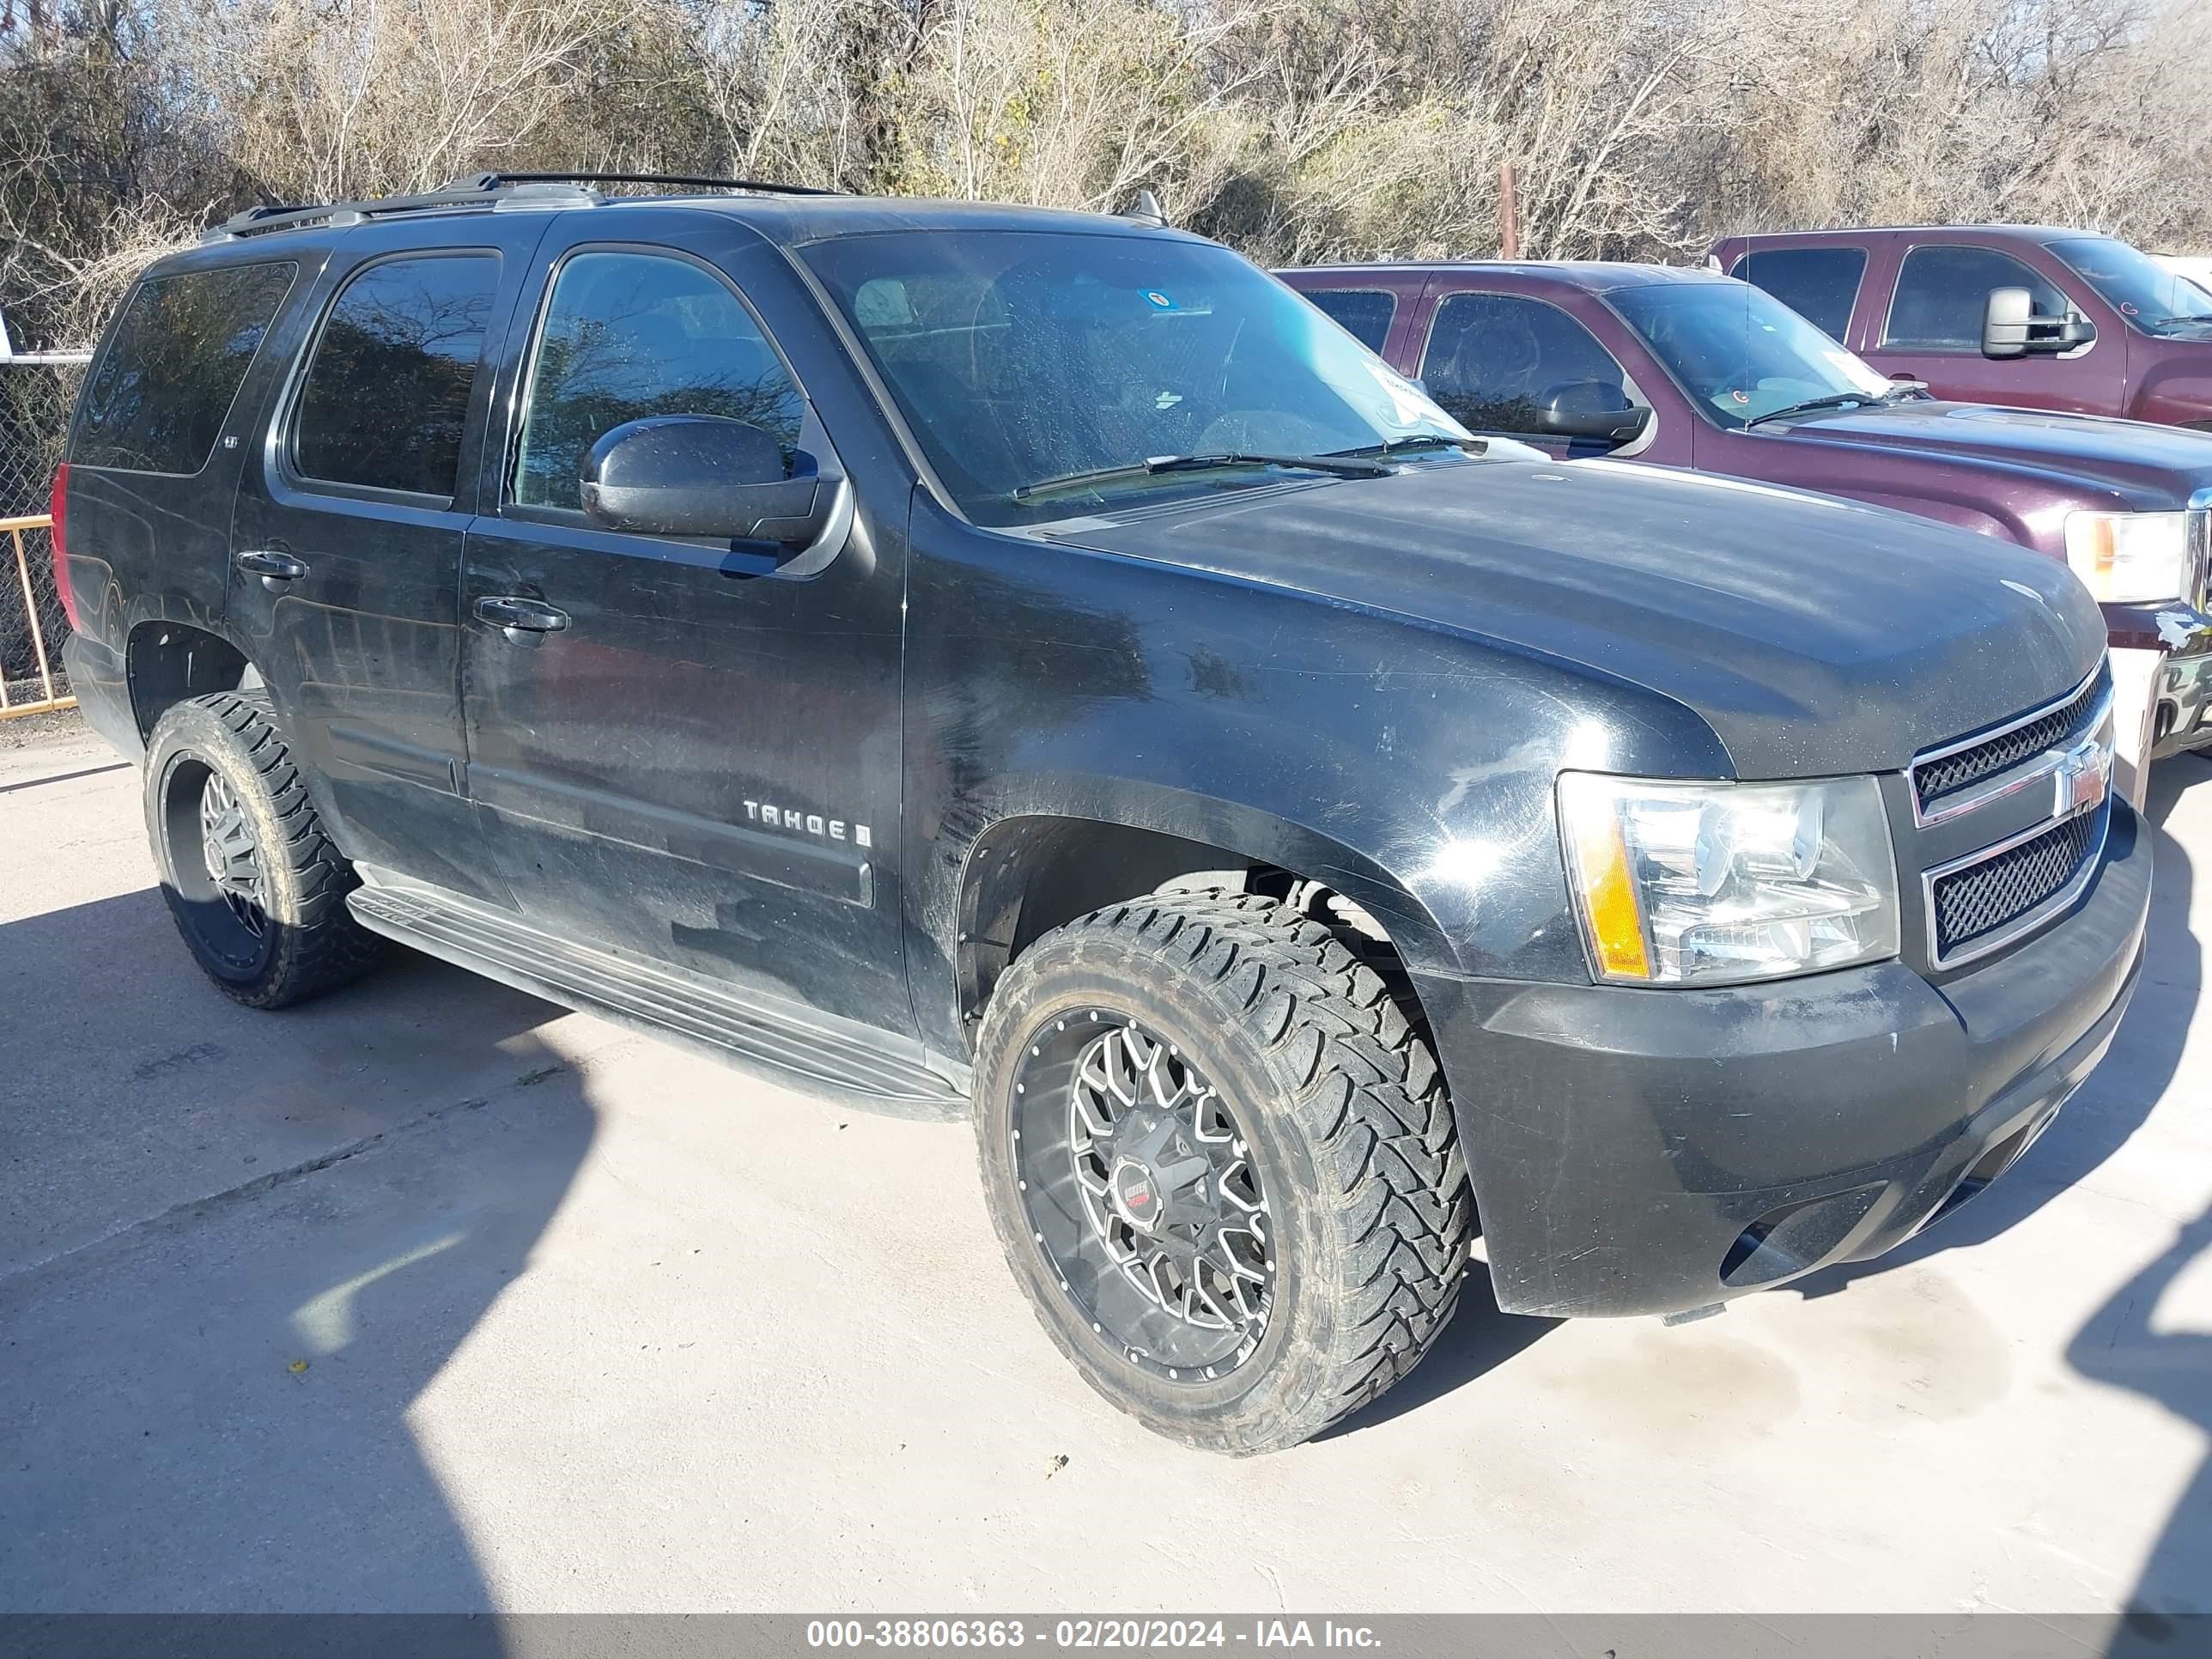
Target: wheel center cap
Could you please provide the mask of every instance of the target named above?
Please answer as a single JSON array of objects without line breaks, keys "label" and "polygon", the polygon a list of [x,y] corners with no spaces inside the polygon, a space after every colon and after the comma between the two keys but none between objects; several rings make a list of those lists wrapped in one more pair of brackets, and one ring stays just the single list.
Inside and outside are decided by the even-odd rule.
[{"label": "wheel center cap", "polygon": [[1150,1233],[1158,1224],[1163,1207],[1163,1196],[1158,1179],[1148,1165],[1136,1160],[1125,1158],[1115,1165],[1109,1177],[1109,1188],[1114,1208],[1121,1219],[1141,1232]]}]

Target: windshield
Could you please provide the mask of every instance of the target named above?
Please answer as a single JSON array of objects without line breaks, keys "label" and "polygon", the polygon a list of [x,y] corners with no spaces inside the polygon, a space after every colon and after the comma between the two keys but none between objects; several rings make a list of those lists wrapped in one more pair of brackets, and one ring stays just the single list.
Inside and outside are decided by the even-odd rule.
[{"label": "windshield", "polygon": [[2051,252],[2086,280],[2134,326],[2156,336],[2212,329],[2212,295],[2130,245],[2109,237],[2058,241],[2049,245]]},{"label": "windshield", "polygon": [[1784,409],[1817,399],[1856,396],[1873,400],[1899,389],[1892,382],[1808,321],[1757,287],[1735,280],[1647,285],[1612,292],[1607,297],[1694,402],[1723,426],[1738,428]]},{"label": "windshield", "polygon": [[[1419,436],[1464,441],[1467,432],[1423,393],[1302,298],[1225,248],[1152,235],[968,231],[887,233],[824,240],[798,249],[859,334],[942,482],[972,521],[1007,526],[1095,510],[1098,504],[1249,487],[1288,476],[1278,466],[1229,466],[1146,473],[1142,464],[1156,458],[1234,453],[1285,457],[1340,453]],[[1126,466],[1134,474],[1022,496],[1047,482]]]}]

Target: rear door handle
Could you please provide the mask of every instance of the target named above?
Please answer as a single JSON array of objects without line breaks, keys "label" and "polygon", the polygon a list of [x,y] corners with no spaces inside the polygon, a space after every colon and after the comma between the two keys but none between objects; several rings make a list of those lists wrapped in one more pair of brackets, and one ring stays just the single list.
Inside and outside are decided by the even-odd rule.
[{"label": "rear door handle", "polygon": [[537,635],[566,629],[570,620],[565,612],[544,602],[521,596],[486,596],[477,599],[472,608],[475,616],[482,622],[501,629],[511,641],[533,640]]},{"label": "rear door handle", "polygon": [[278,592],[285,585],[305,577],[310,569],[305,562],[289,554],[270,550],[249,550],[236,553],[234,563],[240,572],[260,577],[264,587]]}]

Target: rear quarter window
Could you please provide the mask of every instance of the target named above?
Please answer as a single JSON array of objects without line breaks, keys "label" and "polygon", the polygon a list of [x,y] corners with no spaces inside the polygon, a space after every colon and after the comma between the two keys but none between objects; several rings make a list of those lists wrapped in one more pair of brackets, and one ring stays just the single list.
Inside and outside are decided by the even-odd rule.
[{"label": "rear quarter window", "polygon": [[75,465],[177,475],[194,474],[205,465],[243,381],[297,272],[295,263],[283,262],[224,267],[152,277],[142,282],[125,305],[84,393],[70,459]]},{"label": "rear quarter window", "polygon": [[1866,251],[1858,247],[1832,246],[1753,251],[1739,258],[1729,274],[1763,289],[1838,341],[1847,329],[1867,262]]},{"label": "rear quarter window", "polygon": [[1304,296],[1372,351],[1381,353],[1397,307],[1395,294],[1386,290],[1355,290],[1300,289]]}]

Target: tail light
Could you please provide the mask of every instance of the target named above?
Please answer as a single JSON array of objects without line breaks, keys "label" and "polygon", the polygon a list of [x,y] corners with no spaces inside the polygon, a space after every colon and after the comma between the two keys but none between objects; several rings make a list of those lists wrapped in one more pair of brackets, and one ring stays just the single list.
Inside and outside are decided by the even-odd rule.
[{"label": "tail light", "polygon": [[70,579],[64,538],[69,464],[62,463],[57,469],[52,485],[50,505],[51,526],[50,534],[56,594],[72,629],[77,628],[77,614]]}]

